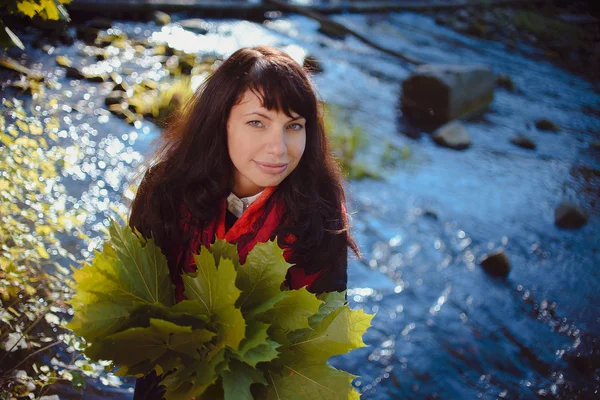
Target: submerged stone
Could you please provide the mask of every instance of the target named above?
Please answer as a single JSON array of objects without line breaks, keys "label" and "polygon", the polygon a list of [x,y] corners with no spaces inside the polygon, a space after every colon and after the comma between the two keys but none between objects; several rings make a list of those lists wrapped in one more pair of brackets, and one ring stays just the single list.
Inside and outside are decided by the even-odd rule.
[{"label": "submerged stone", "polygon": [[536,144],[527,136],[523,134],[519,134],[511,138],[511,142],[516,145],[523,148],[532,150],[536,149]]},{"label": "submerged stone", "polygon": [[536,120],[535,124],[536,128],[540,130],[547,131],[558,132],[560,129],[558,125],[552,121],[548,119],[538,119],[540,120]]},{"label": "submerged stone", "polygon": [[512,92],[513,91],[515,90],[515,85],[512,79],[509,75],[498,75],[496,78],[496,83],[497,87],[501,87]]},{"label": "submerged stone", "polygon": [[563,229],[578,229],[585,225],[588,221],[588,217],[583,209],[579,206],[571,202],[567,201],[563,201],[555,210],[555,225]]},{"label": "submerged stone", "polygon": [[492,253],[486,254],[483,258],[480,263],[485,272],[493,276],[503,277],[507,277],[510,271],[511,267],[508,258],[504,252],[505,251],[501,249]]}]

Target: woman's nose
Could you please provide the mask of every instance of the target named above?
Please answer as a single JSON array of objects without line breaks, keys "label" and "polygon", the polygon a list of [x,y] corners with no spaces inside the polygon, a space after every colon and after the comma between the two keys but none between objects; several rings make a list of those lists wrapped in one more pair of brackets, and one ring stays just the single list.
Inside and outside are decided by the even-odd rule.
[{"label": "woman's nose", "polygon": [[287,150],[285,142],[285,127],[274,127],[268,136],[267,150],[269,154],[272,154],[278,156],[285,154]]}]

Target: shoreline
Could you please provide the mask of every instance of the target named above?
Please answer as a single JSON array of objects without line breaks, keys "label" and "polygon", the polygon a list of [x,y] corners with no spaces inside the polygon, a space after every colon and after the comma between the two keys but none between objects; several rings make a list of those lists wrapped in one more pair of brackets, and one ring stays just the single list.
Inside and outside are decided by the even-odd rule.
[{"label": "shoreline", "polygon": [[[112,15],[127,12],[145,12],[158,11],[171,12],[194,11],[205,12],[207,17],[221,15],[236,16],[277,10],[277,7],[266,1],[251,3],[246,1],[182,0],[134,0],[130,1],[114,0],[78,0],[70,3],[67,7],[70,12],[82,12],[101,11]],[[302,5],[302,8],[324,14],[386,12],[406,11],[426,12],[461,9],[465,7],[474,8],[482,8],[512,6],[528,6],[542,4],[553,4],[552,0],[492,0],[485,2],[470,0],[438,1],[407,1],[361,1],[338,4],[318,4]]]}]

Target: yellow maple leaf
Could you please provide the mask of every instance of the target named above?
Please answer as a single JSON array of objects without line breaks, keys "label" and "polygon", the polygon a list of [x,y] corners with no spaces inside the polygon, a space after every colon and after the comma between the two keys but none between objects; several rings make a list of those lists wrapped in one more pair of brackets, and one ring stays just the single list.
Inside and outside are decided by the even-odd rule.
[{"label": "yellow maple leaf", "polygon": [[35,3],[35,2],[25,0],[27,1],[17,2],[17,9],[22,13],[31,18],[33,18],[42,8],[42,6]]},{"label": "yellow maple leaf", "polygon": [[53,20],[59,20],[59,11],[54,0],[41,0],[40,3],[42,8],[46,11],[47,17],[48,19]]}]

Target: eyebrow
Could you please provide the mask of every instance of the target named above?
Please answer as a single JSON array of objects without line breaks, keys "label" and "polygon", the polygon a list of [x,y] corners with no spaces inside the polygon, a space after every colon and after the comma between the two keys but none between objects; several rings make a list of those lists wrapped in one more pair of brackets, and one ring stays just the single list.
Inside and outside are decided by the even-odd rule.
[{"label": "eyebrow", "polygon": [[[265,114],[257,111],[253,111],[244,115],[246,116],[254,114],[264,117],[264,118],[269,120],[272,121],[272,118]],[[294,118],[287,122],[295,121],[303,118],[305,117],[299,116]]]}]

